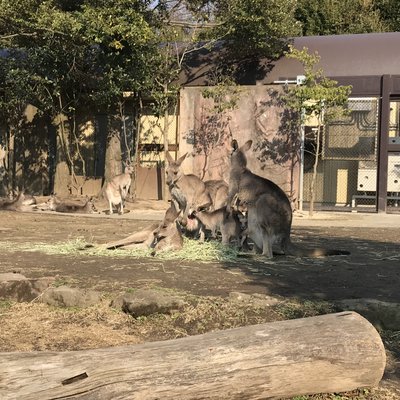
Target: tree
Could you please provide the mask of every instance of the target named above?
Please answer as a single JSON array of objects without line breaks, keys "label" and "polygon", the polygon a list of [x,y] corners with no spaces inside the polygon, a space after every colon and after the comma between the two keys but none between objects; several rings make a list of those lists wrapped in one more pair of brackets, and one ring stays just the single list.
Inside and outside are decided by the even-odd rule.
[{"label": "tree", "polygon": [[[9,50],[0,62],[8,85],[3,93],[2,114],[9,126],[17,126],[24,123],[24,109],[28,103],[36,106],[39,115],[43,115],[59,127],[58,131],[61,149],[73,177],[75,176],[75,160],[80,158],[82,170],[86,169],[80,153],[77,138],[70,139],[67,134],[67,127],[74,127],[73,116],[78,104],[83,103],[82,99],[88,88],[93,69],[89,57],[88,51],[89,47],[80,34],[81,26],[73,12],[65,12],[57,6],[56,2],[28,0],[16,3],[7,0],[3,0],[0,15],[0,43]],[[7,102],[18,103],[21,107],[14,109],[14,116],[10,107],[5,106]],[[76,158],[72,156],[72,147],[75,151]],[[68,119],[60,118],[61,114],[66,115]]]},{"label": "tree", "polygon": [[331,120],[345,113],[348,99],[351,90],[351,86],[338,86],[337,82],[324,76],[323,70],[316,67],[320,60],[320,57],[317,52],[310,54],[307,48],[300,50],[290,46],[286,54],[287,57],[297,60],[303,64],[305,80],[303,84],[290,87],[285,97],[285,102],[288,107],[297,113],[299,126],[304,124],[305,120],[310,117],[315,117],[317,122],[315,131],[312,138],[313,148],[312,152],[314,157],[312,181],[310,187],[310,193],[309,214],[312,218],[314,212],[315,188],[319,158],[321,154],[321,142],[324,126]]},{"label": "tree", "polygon": [[375,0],[375,8],[379,13],[381,19],[385,25],[387,31],[392,32],[396,32],[400,31],[400,9],[399,4],[397,0]]},{"label": "tree", "polygon": [[[116,1],[99,0],[99,1],[84,0],[74,3],[58,0],[39,1],[35,0],[24,0],[20,2],[2,0],[2,7],[0,11],[0,44],[8,50],[6,56],[0,59],[0,68],[4,75],[4,81],[9,83],[3,92],[3,101],[0,106],[4,120],[10,122],[11,111],[19,113],[19,120],[23,120],[22,109],[6,106],[17,102],[23,108],[28,102],[36,106],[41,114],[46,116],[57,125],[60,145],[71,176],[75,178],[75,174],[86,175],[85,161],[80,151],[82,140],[78,136],[76,118],[76,111],[84,109],[115,111],[122,110],[124,101],[123,92],[127,90],[137,92],[150,83],[151,70],[146,57],[156,45],[155,34],[146,20],[146,13],[148,2],[120,0]],[[121,118],[121,126],[126,121]]]},{"label": "tree", "polygon": [[375,1],[371,0],[340,0],[336,1],[328,0],[322,0],[318,1],[312,0],[298,0],[295,15],[296,19],[302,24],[302,36],[319,35],[358,34],[359,33],[380,32],[385,30],[385,25],[381,18],[381,16],[375,5]]},{"label": "tree", "polygon": [[[162,43],[159,48],[159,62],[153,76],[154,85],[150,93],[153,103],[153,111],[163,122],[164,150],[168,152],[168,110],[176,109],[179,90],[178,79],[188,62],[196,62],[196,57],[208,51],[212,54],[214,68],[210,73],[210,85],[214,84],[217,88],[213,91],[205,91],[204,96],[213,98],[215,106],[210,116],[205,116],[200,123],[200,132],[194,132],[194,151],[205,156],[205,162],[202,173],[204,177],[209,153],[212,147],[221,143],[223,127],[226,123],[227,106],[232,107],[231,100],[235,98],[237,89],[235,86],[249,63],[259,63],[261,57],[275,57],[281,53],[286,38],[299,32],[293,16],[294,8],[291,1],[270,1],[269,7],[265,7],[265,2],[261,0],[232,2],[224,0],[218,1],[159,1],[153,11],[161,25],[155,26]],[[223,103],[225,108],[222,113],[220,108]]]},{"label": "tree", "polygon": [[[24,0],[18,1],[0,0],[0,47],[7,49],[7,57],[0,57],[0,70],[6,91],[1,92],[0,111],[4,122],[18,124],[17,120],[23,120],[22,108],[27,101],[35,105],[41,114],[58,126],[59,142],[71,175],[80,174],[85,175],[85,161],[80,152],[80,141],[76,118],[77,110],[90,109],[102,109],[120,115],[116,135],[126,132],[125,115],[126,92],[132,92],[134,101],[140,105],[143,98],[151,98],[154,113],[164,119],[164,149],[168,150],[168,114],[177,104],[179,88],[177,84],[178,78],[189,56],[205,48],[209,49],[222,41],[224,49],[215,66],[235,82],[246,67],[246,62],[257,62],[260,56],[275,57],[280,53],[286,37],[299,33],[299,27],[293,18],[294,7],[290,0],[270,0],[267,8],[263,0],[233,2],[226,0],[162,0],[155,2],[148,0],[82,0],[71,2],[64,0]],[[16,103],[20,107],[8,107]],[[127,158],[132,158],[128,151]]]}]

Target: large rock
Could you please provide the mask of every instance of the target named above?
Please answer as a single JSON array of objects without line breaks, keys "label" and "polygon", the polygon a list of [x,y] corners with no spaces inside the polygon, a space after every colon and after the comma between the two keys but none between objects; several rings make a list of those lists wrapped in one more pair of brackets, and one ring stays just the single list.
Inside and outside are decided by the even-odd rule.
[{"label": "large rock", "polygon": [[53,284],[56,278],[51,277],[46,277],[34,279],[30,279],[19,273],[2,273],[0,276],[0,298],[20,302],[29,302],[37,298]]},{"label": "large rock", "polygon": [[252,305],[253,307],[264,308],[272,306],[278,304],[283,300],[279,298],[256,293],[254,294],[248,294],[240,292],[229,292],[229,298],[233,301],[240,302],[240,303]]},{"label": "large rock", "polygon": [[40,301],[49,305],[61,307],[88,307],[96,304],[101,301],[101,294],[93,290],[88,290],[75,288],[71,288],[66,286],[59,286],[61,287],[51,288],[44,293],[41,297]]},{"label": "large rock", "polygon": [[184,300],[178,296],[167,293],[159,290],[149,289],[138,289],[133,292],[127,293],[113,300],[111,306],[115,308],[120,309],[136,318],[142,316],[148,316],[152,314],[162,313],[163,314],[168,314],[175,310],[181,310],[186,304]]},{"label": "large rock", "polygon": [[375,299],[361,298],[359,299],[347,299],[337,302],[338,305],[341,309],[346,310],[356,311],[367,319],[378,329],[400,330],[400,304],[381,301]]}]

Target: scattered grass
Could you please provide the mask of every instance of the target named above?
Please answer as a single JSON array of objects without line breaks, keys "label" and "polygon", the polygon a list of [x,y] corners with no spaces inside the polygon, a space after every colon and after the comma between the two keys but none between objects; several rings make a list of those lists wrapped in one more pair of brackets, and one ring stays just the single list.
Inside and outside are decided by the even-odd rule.
[{"label": "scattered grass", "polygon": [[173,259],[186,260],[209,261],[237,261],[238,250],[236,248],[224,245],[222,243],[215,241],[202,242],[184,237],[184,246],[180,251],[162,252],[156,255],[157,258],[175,260]]},{"label": "scattered grass", "polygon": [[182,250],[176,251],[165,251],[152,255],[152,249],[144,249],[140,248],[136,249],[119,249],[109,250],[100,245],[95,245],[86,241],[82,237],[64,242],[46,243],[26,243],[0,242],[0,250],[11,252],[20,251],[35,251],[53,255],[65,255],[75,257],[85,255],[90,256],[107,257],[152,258],[166,260],[176,260],[209,261],[236,261],[238,252],[234,247],[227,246],[215,241],[206,242],[202,243],[197,240],[184,238],[184,245]]},{"label": "scattered grass", "polygon": [[274,309],[282,318],[286,320],[299,318],[303,318],[320,315],[334,313],[339,311],[334,304],[325,301],[311,300],[293,299],[289,299],[291,300],[284,301],[277,304]]},{"label": "scattered grass", "polygon": [[7,300],[0,299],[0,314],[3,311],[8,309],[11,308],[12,304],[12,302]]},{"label": "scattered grass", "polygon": [[295,396],[289,400],[395,400],[398,398],[396,393],[392,391],[382,388],[362,388],[364,389],[359,389],[349,392],[342,393],[320,394],[311,395]]}]

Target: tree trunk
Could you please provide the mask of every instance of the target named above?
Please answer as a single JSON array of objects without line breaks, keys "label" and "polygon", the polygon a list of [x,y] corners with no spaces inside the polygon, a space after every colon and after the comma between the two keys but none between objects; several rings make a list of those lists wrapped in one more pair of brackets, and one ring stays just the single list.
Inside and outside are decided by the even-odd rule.
[{"label": "tree trunk", "polygon": [[105,181],[110,181],[113,177],[122,173],[123,172],[122,167],[122,163],[121,142],[120,137],[118,133],[114,132],[107,141],[107,145],[105,157]]},{"label": "tree trunk", "polygon": [[100,399],[184,400],[189,399],[273,399],[305,394],[339,392],[378,385],[385,367],[385,352],[380,336],[371,324],[357,313],[344,312],[329,315],[250,326],[168,341],[113,348],[68,352],[0,353],[0,399],[9,399],[40,400],[59,398]]},{"label": "tree trunk", "polygon": [[309,212],[309,216],[312,217],[314,213],[315,193],[315,186],[317,178],[320,147],[320,141],[322,125],[322,121],[321,123],[319,118],[318,120],[319,122],[317,130],[316,143],[315,158],[313,166],[313,173],[310,188],[310,195]]}]

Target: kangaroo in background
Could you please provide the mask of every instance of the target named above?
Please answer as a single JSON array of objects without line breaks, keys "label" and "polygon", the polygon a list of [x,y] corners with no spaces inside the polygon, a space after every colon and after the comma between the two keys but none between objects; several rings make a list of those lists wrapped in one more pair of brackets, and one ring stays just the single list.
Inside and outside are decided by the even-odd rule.
[{"label": "kangaroo in background", "polygon": [[124,210],[124,204],[128,194],[131,185],[133,169],[133,166],[127,165],[124,170],[124,173],[114,176],[105,186],[104,192],[105,196],[108,201],[109,205],[109,213],[113,215],[113,206],[116,206],[119,214],[123,214]]},{"label": "kangaroo in background", "polygon": [[17,188],[18,189],[13,189],[7,193],[7,201],[11,202],[16,200],[19,196],[21,194],[23,194],[23,199],[21,200],[23,205],[33,205],[37,204],[37,202],[36,198],[32,195],[26,193]]},{"label": "kangaroo in background", "polygon": [[31,211],[35,209],[36,201],[34,197],[30,195],[25,195],[22,191],[18,193],[16,198],[9,199],[5,200],[0,203],[0,210],[17,211],[23,212],[27,211]]},{"label": "kangaroo in background", "polygon": [[70,202],[63,201],[59,199],[54,195],[52,195],[45,205],[47,205],[47,209],[52,211],[64,213],[87,213],[85,214],[94,213],[98,213],[98,212],[93,203],[93,198],[87,198],[84,204],[78,204]]},{"label": "kangaroo in background", "polygon": [[272,245],[277,243],[284,254],[296,256],[305,256],[314,257],[332,255],[348,255],[347,251],[318,248],[309,250],[299,248],[292,243],[290,238],[292,221],[292,210],[290,202],[284,191],[273,182],[251,172],[247,167],[247,158],[245,154],[251,147],[253,141],[249,140],[239,149],[237,142],[233,141],[233,152],[231,158],[231,165],[228,202],[228,208],[231,209],[233,201],[238,206],[247,210],[248,235],[253,241],[257,251],[269,258],[273,257]]}]

